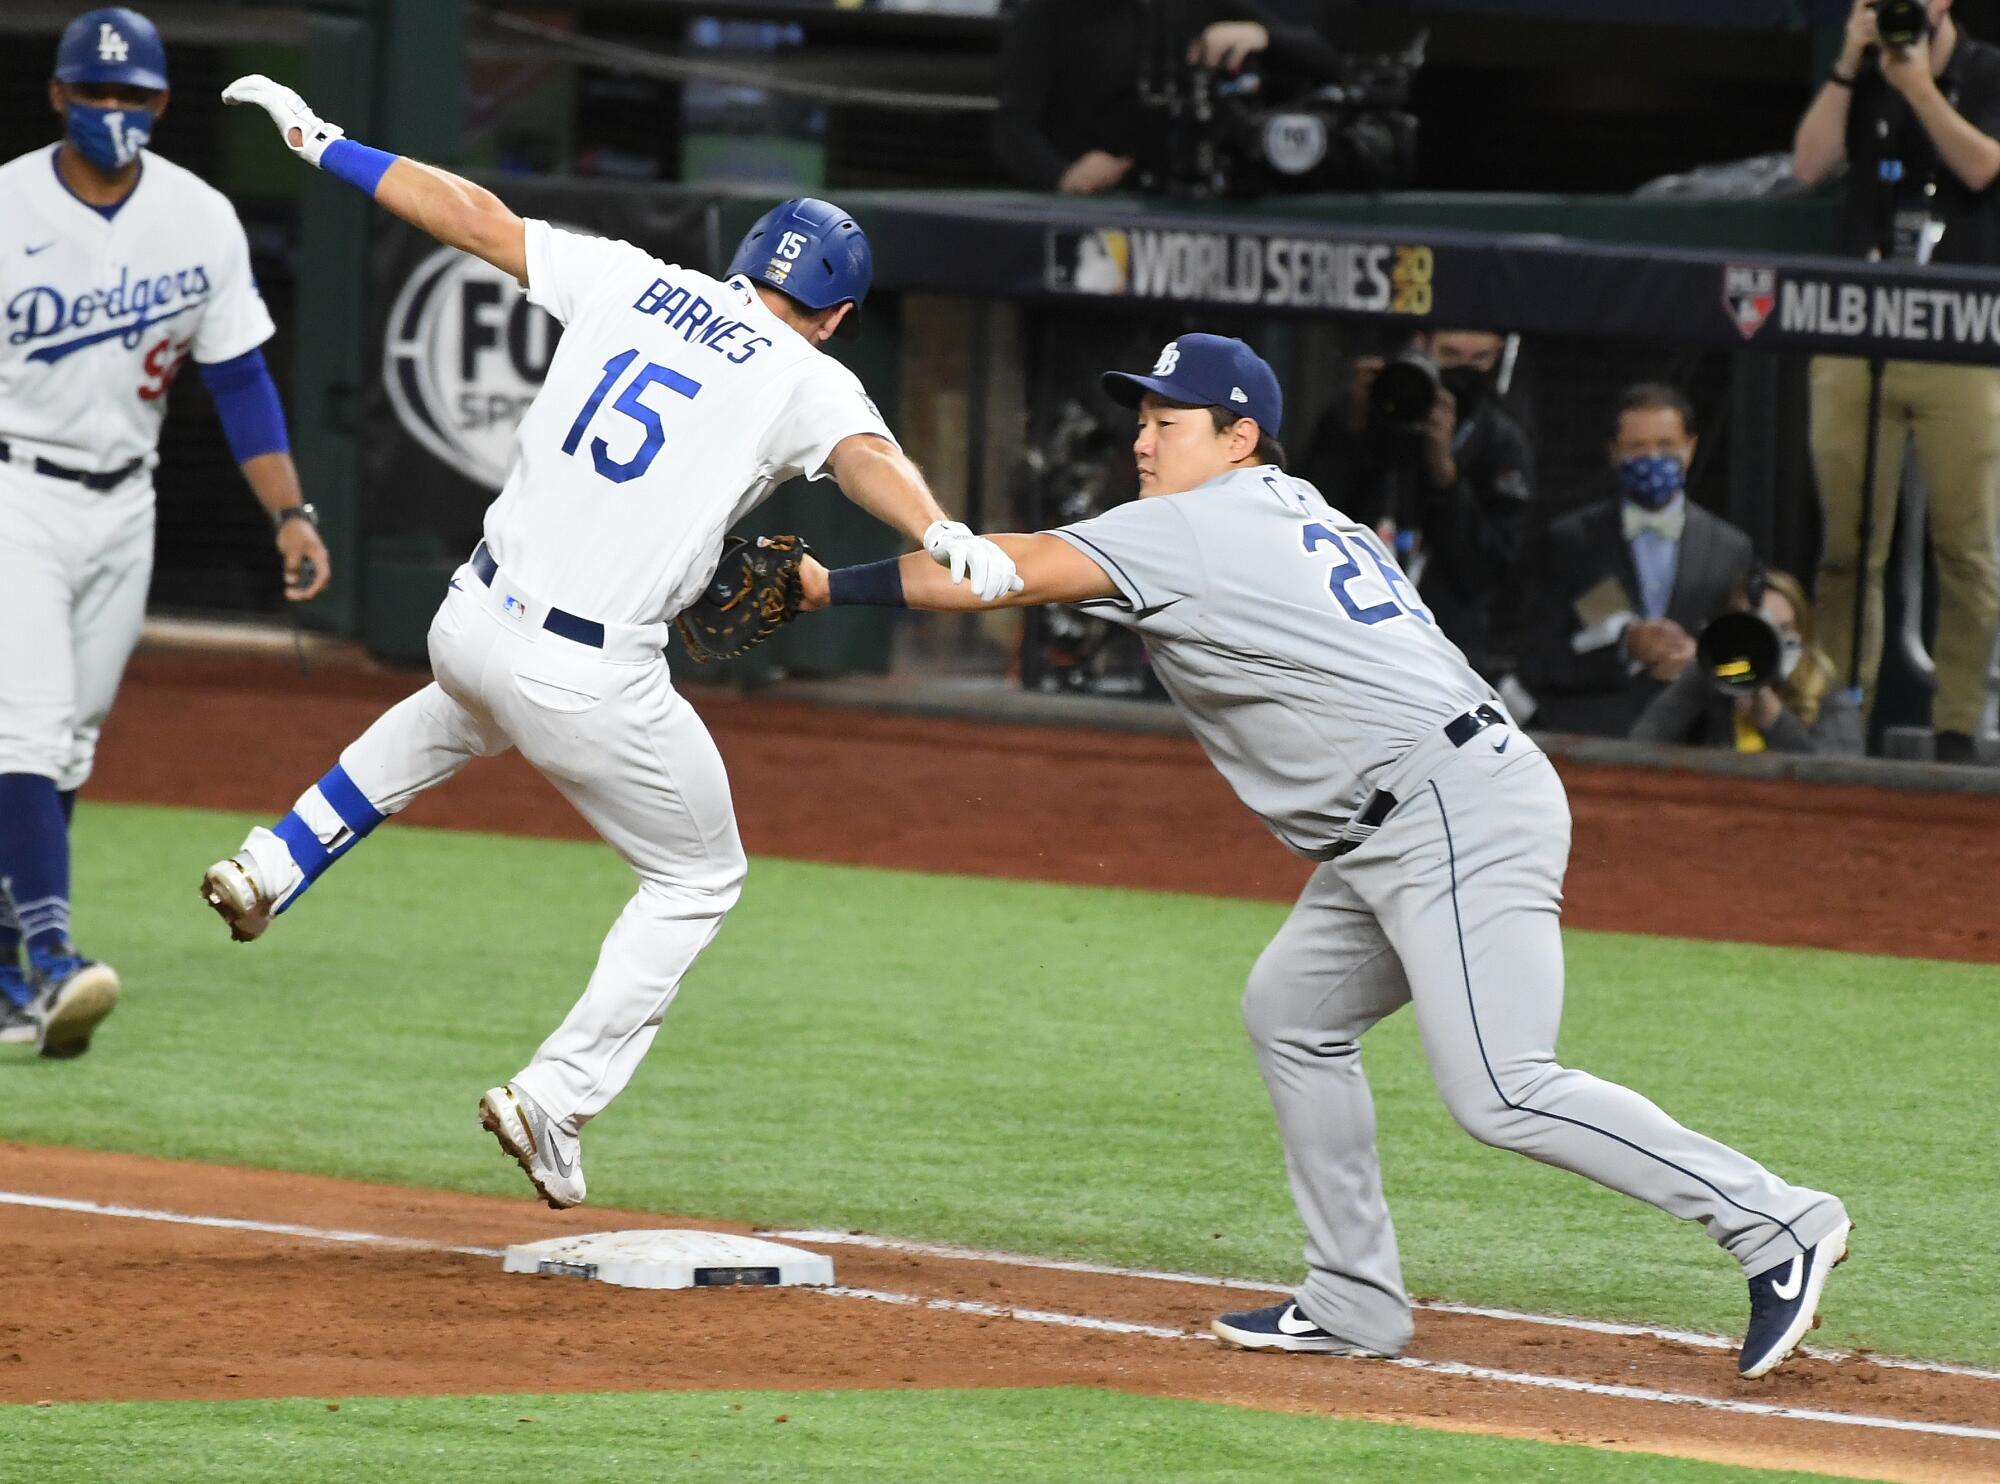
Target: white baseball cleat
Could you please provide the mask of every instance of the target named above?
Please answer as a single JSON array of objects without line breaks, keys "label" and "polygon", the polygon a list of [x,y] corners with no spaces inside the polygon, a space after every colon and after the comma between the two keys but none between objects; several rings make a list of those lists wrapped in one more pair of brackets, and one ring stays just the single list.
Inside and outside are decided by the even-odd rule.
[{"label": "white baseball cleat", "polygon": [[553,1210],[581,1205],[585,1198],[585,1180],[581,1169],[579,1136],[549,1118],[533,1099],[510,1083],[489,1090],[479,1101],[480,1125],[495,1136],[503,1150],[515,1159],[536,1190]]},{"label": "white baseball cleat", "polygon": [[250,942],[261,936],[270,925],[274,907],[272,899],[260,888],[252,856],[247,849],[232,857],[216,863],[205,873],[201,887],[202,898],[223,918],[236,942]]}]

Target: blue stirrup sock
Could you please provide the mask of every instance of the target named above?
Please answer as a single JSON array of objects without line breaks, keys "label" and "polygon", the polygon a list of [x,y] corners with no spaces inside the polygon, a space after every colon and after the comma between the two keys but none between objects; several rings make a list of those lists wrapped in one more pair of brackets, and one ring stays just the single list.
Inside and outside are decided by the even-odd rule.
[{"label": "blue stirrup sock", "polygon": [[338,763],[298,800],[292,811],[272,827],[272,832],[283,842],[304,877],[300,885],[283,899],[276,910],[281,914],[335,862],[386,818],[365,796]]},{"label": "blue stirrup sock", "polygon": [[66,817],[55,781],[41,775],[13,773],[0,775],[0,881],[6,885],[16,929],[26,943],[31,961],[70,954],[70,866]]}]

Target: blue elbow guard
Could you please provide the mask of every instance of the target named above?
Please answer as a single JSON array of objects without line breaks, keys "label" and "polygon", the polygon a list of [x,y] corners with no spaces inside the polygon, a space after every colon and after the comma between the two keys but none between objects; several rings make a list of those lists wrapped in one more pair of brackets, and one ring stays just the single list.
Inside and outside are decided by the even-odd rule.
[{"label": "blue elbow guard", "polygon": [[261,349],[254,349],[231,360],[200,366],[201,377],[215,401],[232,454],[239,464],[263,454],[290,450],[282,405]]}]

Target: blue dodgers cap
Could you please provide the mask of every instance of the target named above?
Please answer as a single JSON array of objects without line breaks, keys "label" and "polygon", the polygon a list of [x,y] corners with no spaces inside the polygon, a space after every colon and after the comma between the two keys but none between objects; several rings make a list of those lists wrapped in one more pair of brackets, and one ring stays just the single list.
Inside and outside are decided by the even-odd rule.
[{"label": "blue dodgers cap", "polygon": [[1145,393],[1150,392],[1168,400],[1195,406],[1221,406],[1255,420],[1263,433],[1277,438],[1282,423],[1283,399],[1277,378],[1269,365],[1242,339],[1193,332],[1179,337],[1165,346],[1149,375],[1107,371],[1101,381],[1106,394],[1122,406],[1136,407]]},{"label": "blue dodgers cap", "polygon": [[103,7],[88,11],[70,22],[59,40],[53,77],[63,83],[117,83],[150,90],[167,89],[165,48],[156,27],[145,17],[126,7]]}]

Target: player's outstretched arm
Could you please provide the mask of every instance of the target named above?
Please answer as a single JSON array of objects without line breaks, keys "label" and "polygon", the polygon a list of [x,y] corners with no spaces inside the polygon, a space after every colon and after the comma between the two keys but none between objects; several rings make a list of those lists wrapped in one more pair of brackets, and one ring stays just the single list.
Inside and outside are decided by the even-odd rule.
[{"label": "player's outstretched arm", "polygon": [[235,79],[221,94],[226,105],[254,104],[266,110],[287,146],[301,158],[371,195],[381,206],[446,245],[472,253],[519,280],[527,278],[524,222],[490,191],[450,172],[347,140],[340,126],[321,121],[297,92],[260,74]]},{"label": "player's outstretched arm", "polygon": [[979,611],[992,607],[1021,607],[1116,597],[1119,589],[1090,556],[1056,536],[1038,533],[996,535],[985,538],[1007,555],[1017,572],[1021,587],[985,602],[971,585],[955,581],[947,570],[918,552],[893,560],[830,571],[808,555],[801,564],[802,610],[854,605],[904,607],[926,611]]},{"label": "player's outstretched arm", "polygon": [[948,574],[952,586],[965,581],[967,592],[979,600],[968,606],[979,607],[1021,587],[1011,559],[1003,550],[962,523],[947,519],[913,461],[886,439],[872,434],[855,434],[837,443],[828,461],[836,479],[846,496],[878,519],[922,545],[929,559]]}]

